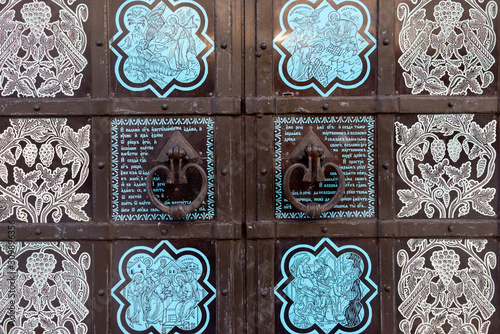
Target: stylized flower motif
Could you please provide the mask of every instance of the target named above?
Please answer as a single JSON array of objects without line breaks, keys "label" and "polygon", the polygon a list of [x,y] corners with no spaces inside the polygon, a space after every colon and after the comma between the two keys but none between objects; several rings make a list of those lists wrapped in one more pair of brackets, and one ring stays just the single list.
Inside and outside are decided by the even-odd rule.
[{"label": "stylized flower motif", "polygon": [[[15,306],[15,312],[4,309],[4,313],[9,315],[0,320],[0,333],[31,334],[43,330],[44,333],[55,333],[59,334],[74,333],[84,334],[88,333],[88,327],[84,322],[90,323],[88,317],[89,311],[86,305],[90,294],[90,288],[87,275],[90,267],[90,254],[80,251],[80,244],[76,242],[23,242],[17,241],[13,249],[11,243],[0,242],[1,254],[0,272],[5,274],[0,277],[0,286],[5,287],[9,285],[8,280],[14,280],[16,288],[15,297],[7,299]],[[63,268],[67,268],[70,262],[73,269],[74,279],[78,281],[78,285],[72,285],[70,290],[71,279],[66,277]],[[68,251],[70,247],[74,248],[74,252]],[[13,261],[16,268],[10,268]],[[13,324],[10,318],[11,316],[15,319]]]},{"label": "stylized flower motif", "polygon": [[[440,218],[452,218],[456,216],[461,217],[469,214],[470,208],[482,215],[495,216],[495,211],[491,204],[497,189],[487,187],[492,179],[495,168],[496,152],[492,144],[496,141],[496,120],[491,121],[483,128],[473,121],[473,115],[452,114],[454,115],[418,115],[419,121],[412,125],[410,129],[404,124],[396,122],[396,142],[399,146],[396,157],[398,166],[398,173],[401,179],[409,188],[397,190],[398,196],[403,205],[397,217],[410,217],[415,215],[423,208],[427,217],[432,218],[437,211]],[[471,178],[475,169],[477,180]],[[464,157],[470,161],[459,163]],[[428,156],[429,147],[432,159]],[[447,138],[447,143],[441,138]]]},{"label": "stylized flower motif", "polygon": [[[45,1],[32,0],[31,2],[10,0],[4,9],[10,8],[0,19],[0,42],[3,46],[0,56],[4,61],[0,62],[0,90],[3,96],[10,96],[16,93],[18,97],[54,97],[59,93],[69,96],[73,96],[75,91],[80,88],[83,71],[88,63],[84,55],[87,44],[87,37],[84,31],[83,23],[88,20],[88,7],[84,4],[79,4],[74,12],[64,1],[55,0]],[[50,2],[56,6],[61,7],[59,11],[53,12]],[[20,12],[21,19],[16,15],[16,11]],[[72,5],[76,1],[72,0],[67,4]]]},{"label": "stylized flower motif", "polygon": [[490,70],[495,62],[496,31],[493,23],[499,7],[495,1],[490,1],[482,8],[483,1],[472,0],[471,7],[467,12],[469,17],[463,17],[465,10],[461,3],[450,0],[442,0],[432,8],[435,21],[431,20],[427,12],[432,2],[422,1],[412,1],[413,8],[403,2],[398,5],[398,19],[403,22],[399,35],[399,45],[402,53],[398,61],[401,67],[405,85],[410,89],[412,94],[419,94],[425,91],[432,95],[465,95],[469,92],[482,95],[484,89],[489,87],[494,80],[494,74]]},{"label": "stylized flower motif", "polygon": [[281,32],[274,38],[274,47],[280,53],[279,70],[280,77],[290,88],[302,90],[312,88],[322,96],[328,96],[337,88],[353,89],[361,85],[367,78],[370,71],[370,62],[368,58],[375,48],[375,39],[370,33],[370,15],[366,7],[359,0],[354,0],[359,6],[337,4],[330,0],[314,2],[312,1],[290,1],[281,9],[280,18]]},{"label": "stylized flower motif", "polygon": [[[15,213],[18,219],[27,222],[44,223],[48,222],[50,214],[55,223],[61,221],[63,211],[74,221],[88,221],[87,206],[90,194],[76,192],[86,181],[89,174],[89,166],[90,158],[86,149],[90,146],[90,125],[83,126],[76,132],[70,127],[66,125],[66,119],[11,119],[11,126],[0,135],[0,216],[4,220]],[[68,168],[57,167],[51,170],[55,158],[63,164],[71,166],[71,175],[67,175]],[[18,167],[18,161],[22,161],[21,155],[28,169]],[[28,143],[23,147],[20,143]],[[28,170],[34,166],[35,170]]]},{"label": "stylized flower motif", "polygon": [[463,240],[455,239],[411,239],[407,242],[410,252],[404,249],[399,250],[397,254],[397,262],[401,270],[398,286],[398,295],[400,300],[398,310],[402,318],[399,324],[399,329],[405,333],[445,333],[445,328],[451,328],[448,333],[487,333],[495,310],[492,300],[495,293],[495,286],[492,276],[492,270],[496,267],[497,255],[492,252],[487,252],[483,255],[478,253],[483,252],[488,240],[481,239],[467,239]]}]

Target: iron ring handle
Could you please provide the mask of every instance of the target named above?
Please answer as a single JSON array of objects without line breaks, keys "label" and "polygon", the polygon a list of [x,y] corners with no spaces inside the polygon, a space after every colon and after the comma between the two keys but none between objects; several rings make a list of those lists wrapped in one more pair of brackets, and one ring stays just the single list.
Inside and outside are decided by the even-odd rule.
[{"label": "iron ring handle", "polygon": [[187,170],[191,168],[197,169],[202,178],[202,186],[198,195],[189,205],[182,203],[167,205],[158,200],[153,191],[152,182],[154,174],[160,170],[166,172],[168,177],[173,177],[173,172],[165,166],[161,165],[155,166],[148,174],[146,186],[148,195],[153,204],[162,212],[167,214],[175,219],[179,219],[183,218],[191,212],[198,208],[203,202],[207,194],[208,188],[208,181],[207,176],[203,168],[197,164],[193,163],[190,163],[183,167],[179,174],[184,175]]},{"label": "iron ring handle", "polygon": [[345,187],[345,178],[341,169],[336,163],[329,162],[322,165],[321,170],[324,176],[325,169],[328,167],[334,168],[338,175],[338,187],[334,197],[327,202],[322,204],[315,202],[311,202],[304,204],[298,201],[292,194],[290,190],[290,178],[293,171],[298,168],[302,169],[306,174],[308,170],[304,164],[300,163],[296,163],[288,168],[285,173],[284,182],[284,195],[293,207],[311,217],[319,217],[323,213],[332,209],[336,205],[338,204],[344,193]]}]

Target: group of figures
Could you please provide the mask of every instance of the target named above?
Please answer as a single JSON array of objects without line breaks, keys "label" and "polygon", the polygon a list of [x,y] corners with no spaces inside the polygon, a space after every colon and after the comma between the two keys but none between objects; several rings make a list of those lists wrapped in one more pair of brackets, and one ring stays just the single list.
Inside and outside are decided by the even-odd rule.
[{"label": "group of figures", "polygon": [[[87,44],[87,37],[82,24],[88,19],[88,7],[84,3],[72,8],[76,0],[54,0],[50,2],[59,7],[59,13],[53,12],[52,7],[43,1],[34,0],[30,2],[18,0],[3,0],[0,12],[0,88],[3,96],[10,96],[14,94],[25,97],[54,97],[59,93],[69,96],[74,96],[74,91],[80,88],[83,76],[82,72],[85,68],[88,62],[84,55]],[[59,20],[52,20],[58,16]],[[20,14],[15,12],[19,10]]]},{"label": "group of figures", "polygon": [[[373,37],[366,31],[369,24],[369,15],[364,5],[359,5],[354,2],[338,7],[325,0],[315,7],[310,2],[296,4],[288,10],[286,5],[280,14],[282,21],[286,22],[280,34],[276,37],[275,42],[277,49],[282,55],[280,63],[280,74],[283,80],[303,89],[313,81],[316,82],[312,85],[321,95],[326,95],[336,87],[331,83],[341,80],[346,87],[356,87],[366,79],[366,75],[369,64],[365,58],[374,49],[375,43]],[[286,26],[290,27],[291,31],[286,30]]]},{"label": "group of figures", "polygon": [[[112,49],[118,57],[115,73],[122,84],[132,90],[143,90],[149,87],[159,96],[166,96],[165,90],[172,91],[175,79],[177,89],[186,90],[191,90],[197,87],[205,78],[207,74],[206,57],[213,51],[213,41],[206,35],[207,19],[204,9],[196,3],[189,1],[189,6],[180,6],[175,10],[172,4],[160,1],[154,8],[149,8],[145,1],[127,1],[120,8],[117,14],[117,18],[124,21],[116,22],[120,30],[111,45]],[[156,84],[155,88],[146,83],[151,80]]]},{"label": "group of figures", "polygon": [[445,327],[450,333],[487,334],[491,323],[490,319],[496,310],[492,302],[495,291],[495,285],[491,274],[497,264],[497,256],[492,252],[486,252],[482,258],[480,254],[484,252],[488,241],[484,239],[465,240],[453,239],[411,239],[407,242],[409,251],[403,249],[398,252],[397,259],[398,266],[402,268],[398,286],[398,293],[401,300],[398,309],[403,318],[398,325],[400,329],[404,334],[417,333],[445,333]]},{"label": "group of figures", "polygon": [[371,308],[369,303],[376,293],[376,287],[369,277],[371,271],[368,257],[365,252],[354,246],[346,248],[340,252],[329,239],[325,239],[316,246],[324,248],[315,256],[308,245],[299,245],[288,251],[282,262],[282,270],[284,279],[278,284],[277,294],[284,304],[281,311],[281,321],[290,332],[294,333],[299,332],[304,334],[306,329],[319,328],[325,333],[335,333],[335,329],[351,332],[360,333],[369,323],[371,319]]},{"label": "group of figures", "polygon": [[[434,2],[430,0],[412,0],[413,9],[406,2],[398,5],[398,19],[403,22],[399,38],[399,44],[402,54],[398,61],[403,71],[403,75],[406,86],[411,89],[411,94],[419,94],[424,91],[432,95],[466,95],[469,91],[480,95],[494,80],[494,71],[490,71],[495,63],[495,58],[492,54],[496,44],[496,36],[494,24],[498,9],[496,1],[489,1],[484,9],[478,4],[484,1],[468,0],[461,2],[443,0],[434,6]],[[433,6],[433,12],[434,20],[429,19],[427,8]],[[467,19],[462,16],[467,13],[465,6],[469,7]]]},{"label": "group of figures", "polygon": [[[205,256],[196,250],[192,251],[183,249],[179,250],[179,255],[183,252],[190,253],[177,257],[165,250],[155,257],[137,247],[132,249],[122,257],[120,270],[122,274],[122,281],[114,287],[121,293],[114,292],[114,296],[126,309],[120,308],[118,315],[120,327],[125,332],[140,332],[154,328],[160,333],[168,333],[177,330],[202,332],[209,320],[208,312],[206,307],[215,296],[211,284],[206,282],[208,264]],[[156,247],[170,247],[177,252],[169,243],[163,242]]]}]

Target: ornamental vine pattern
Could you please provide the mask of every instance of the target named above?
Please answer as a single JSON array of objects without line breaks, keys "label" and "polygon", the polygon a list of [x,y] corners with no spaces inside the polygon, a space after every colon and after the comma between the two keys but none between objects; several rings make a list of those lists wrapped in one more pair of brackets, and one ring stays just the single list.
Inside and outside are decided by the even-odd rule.
[{"label": "ornamental vine pattern", "polygon": [[419,94],[425,91],[432,95],[465,95],[469,92],[479,94],[494,81],[494,71],[490,71],[495,63],[495,57],[491,54],[495,50],[496,40],[494,21],[497,15],[498,7],[495,1],[489,1],[483,9],[480,5],[484,0],[466,0],[459,2],[448,0],[443,0],[432,7],[433,21],[427,12],[427,8],[431,7],[435,2],[428,0],[411,0],[412,8],[406,3],[399,3],[398,8],[398,19],[403,22],[399,37],[399,44],[402,54],[398,60],[403,72],[405,86],[411,89],[411,94]]},{"label": "ornamental vine pattern", "polygon": [[305,0],[291,0],[284,5],[280,13],[280,23],[281,31],[274,40],[274,47],[280,53],[279,73],[282,80],[291,88],[301,90],[312,88],[322,96],[328,96],[338,87],[348,89],[356,88],[366,80],[370,71],[370,63],[368,56],[374,51],[376,43],[374,38],[369,31],[371,18],[367,7],[360,1],[356,0],[335,2],[330,0],[319,1]]},{"label": "ornamental vine pattern", "polygon": [[82,72],[87,65],[88,61],[83,55],[87,45],[87,37],[82,24],[88,20],[88,5],[81,3],[74,8],[75,0],[51,0],[50,2],[59,7],[59,13],[55,12],[46,2],[35,0],[30,2],[19,0],[2,0],[0,12],[0,88],[3,97],[15,94],[19,97],[54,97],[59,93],[69,96],[74,96],[74,91],[80,88],[83,76]]},{"label": "ornamental vine pattern", "polygon": [[[427,218],[433,218],[436,213],[439,218],[454,218],[468,215],[471,208],[480,214],[486,216],[495,216],[495,212],[490,203],[494,197],[497,189],[490,187],[486,187],[491,180],[495,171],[496,150],[493,146],[496,140],[496,119],[482,127],[473,121],[474,115],[466,114],[455,114],[451,115],[418,115],[418,121],[409,128],[400,122],[395,122],[396,142],[399,146],[396,156],[398,174],[402,180],[409,188],[397,190],[398,196],[403,205],[397,216],[401,218],[414,216],[423,208]],[[441,137],[447,137],[446,143]]]},{"label": "ornamental vine pattern", "polygon": [[167,241],[162,241],[154,249],[141,246],[132,247],[121,257],[118,269],[120,280],[112,290],[113,297],[120,305],[117,315],[118,326],[123,333],[143,333],[147,332],[164,333],[203,333],[210,320],[210,313],[207,306],[215,299],[215,289],[208,280],[210,273],[210,265],[206,256],[198,250],[193,248],[187,248],[177,249]]},{"label": "ornamental vine pattern", "polygon": [[213,41],[207,33],[208,25],[208,17],[204,8],[195,1],[187,0],[178,1],[168,0],[155,1],[149,0],[128,0],[121,5],[116,14],[116,26],[118,30],[110,44],[110,48],[118,58],[115,67],[115,74],[120,84],[132,91],[139,91],[150,90],[160,97],[165,97],[175,90],[190,91],[199,87],[206,80],[208,73],[207,57],[214,51]]},{"label": "ornamental vine pattern", "polygon": [[324,238],[314,247],[304,244],[297,245],[288,250],[281,261],[281,271],[283,278],[276,287],[276,294],[283,303],[280,314],[280,321],[289,333],[316,333],[320,334],[335,333],[363,333],[370,323],[372,318],[372,310],[370,302],[377,295],[377,287],[370,277],[371,273],[371,260],[367,253],[359,247],[352,245],[337,247],[330,239]]},{"label": "ornamental vine pattern", "polygon": [[49,119],[10,119],[10,125],[0,136],[0,221],[4,221],[15,214],[18,220],[25,222],[40,223],[48,223],[49,217],[57,224],[65,214],[74,221],[90,221],[85,208],[90,197],[88,193],[77,193],[88,178],[90,157],[87,151],[90,145],[90,125],[86,125],[76,131],[66,124],[67,119],[59,118]]},{"label": "ornamental vine pattern", "polygon": [[488,240],[482,239],[456,240],[452,239],[411,239],[407,242],[410,252],[400,249],[397,255],[397,264],[402,269],[398,284],[398,294],[401,300],[398,310],[402,318],[399,324],[399,328],[404,334],[417,333],[445,333],[444,327],[448,329],[448,333],[465,334],[487,334],[491,323],[490,319],[496,310],[492,302],[495,291],[495,286],[491,271],[497,267],[497,256],[492,252],[486,252],[483,257],[479,254],[484,252]]},{"label": "ornamental vine pattern", "polygon": [[[88,333],[88,326],[84,322],[89,314],[87,303],[90,293],[90,288],[87,279],[91,261],[89,253],[80,251],[80,244],[76,242],[1,242],[0,246],[2,253],[0,260],[0,305],[2,305],[0,313],[0,332],[13,334],[34,333],[42,332],[63,334],[74,333],[83,334]],[[16,311],[8,314],[7,307],[13,303]]]}]

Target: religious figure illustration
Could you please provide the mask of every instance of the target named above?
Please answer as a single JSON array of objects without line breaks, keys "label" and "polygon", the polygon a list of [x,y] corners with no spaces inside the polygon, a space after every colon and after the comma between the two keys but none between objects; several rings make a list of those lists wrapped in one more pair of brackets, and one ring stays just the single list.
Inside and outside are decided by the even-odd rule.
[{"label": "religious figure illustration", "polygon": [[[481,94],[494,80],[494,72],[493,67],[495,60],[493,53],[496,47],[496,29],[494,25],[494,20],[497,16],[498,6],[495,1],[490,1],[483,5],[483,1],[467,0],[460,2],[449,0],[443,0],[436,4],[430,0],[411,1],[411,5],[401,2],[398,6],[398,19],[403,22],[399,37],[399,46],[402,53],[398,61],[403,71],[404,80],[406,87],[410,88],[412,94],[419,94],[425,91],[432,95],[466,95],[470,93]],[[434,19],[427,13],[429,9]]]},{"label": "religious figure illustration", "polygon": [[313,1],[289,1],[282,9],[280,14],[282,30],[274,40],[274,46],[280,54],[279,71],[281,79],[292,88],[297,89],[314,88],[321,96],[327,96],[338,87],[349,89],[357,87],[365,81],[370,70],[370,64],[368,57],[375,48],[375,39],[368,31],[370,24],[370,16],[366,7],[360,1],[341,1],[339,5],[326,0],[313,4]]},{"label": "religious figure illustration", "polygon": [[88,5],[81,3],[74,8],[75,0],[28,1],[12,0],[5,0],[0,2],[0,89],[2,96],[11,96],[15,94],[19,97],[54,97],[60,93],[66,96],[73,96],[75,91],[80,88],[83,76],[82,72],[89,63],[84,56],[87,44],[87,38],[84,28],[83,23],[87,21],[89,14]]},{"label": "religious figure illustration", "polygon": [[276,289],[277,295],[283,303],[280,317],[282,323],[290,333],[362,333],[371,321],[371,309],[370,302],[376,294],[377,289],[370,277],[371,267],[370,260],[365,252],[356,246],[347,246],[339,248],[326,237],[313,248],[307,245],[298,245],[290,249],[282,259],[282,271],[283,277]]},{"label": "religious figure illustration", "polygon": [[495,286],[491,271],[496,268],[497,260],[497,255],[490,251],[481,255],[484,251],[488,241],[484,239],[410,239],[407,243],[409,250],[401,249],[397,255],[397,262],[401,270],[398,286],[398,293],[401,300],[398,310],[402,317],[398,327],[404,334],[419,333],[445,333],[445,329],[450,333],[477,333],[488,334],[491,323],[490,319],[496,310],[492,300],[495,293]]},{"label": "religious figure illustration", "polygon": [[196,2],[189,0],[175,2],[171,0],[159,1],[153,8],[146,0],[128,0],[120,7],[116,15],[118,32],[109,46],[118,58],[115,68],[116,77],[123,86],[133,91],[138,91],[150,89],[159,97],[164,97],[168,95],[175,89],[187,91],[197,88],[206,78],[208,69],[206,59],[213,50],[213,41],[207,34],[208,19],[205,10]]},{"label": "religious figure illustration", "polygon": [[210,317],[206,306],[215,298],[214,289],[207,279],[209,272],[208,261],[204,255],[195,249],[185,248],[178,250],[165,241],[159,244],[155,249],[162,249],[157,256],[153,256],[149,249],[144,247],[135,247],[131,249],[122,257],[121,264],[119,269],[121,280],[113,289],[113,296],[121,305],[118,314],[119,327],[126,333],[137,333],[153,329],[161,333],[175,333],[180,330],[195,333],[203,333],[203,329],[207,326]]}]

